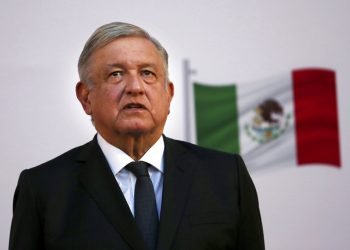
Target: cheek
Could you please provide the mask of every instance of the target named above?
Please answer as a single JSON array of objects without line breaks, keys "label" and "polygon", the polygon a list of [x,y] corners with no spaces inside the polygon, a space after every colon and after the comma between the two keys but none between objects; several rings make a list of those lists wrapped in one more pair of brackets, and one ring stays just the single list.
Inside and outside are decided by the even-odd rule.
[{"label": "cheek", "polygon": [[93,104],[93,109],[104,112],[103,111],[109,108],[115,109],[117,108],[120,101],[121,93],[117,88],[109,88],[105,87],[100,89],[95,94]]},{"label": "cheek", "polygon": [[120,101],[121,97],[122,90],[120,85],[109,85],[107,86],[101,90],[101,98],[102,98],[109,102],[117,103]]},{"label": "cheek", "polygon": [[161,116],[167,116],[169,114],[170,108],[170,103],[171,99],[165,94],[167,93],[162,93],[162,97],[160,99],[158,96],[158,100],[156,108],[157,109],[159,114],[161,114]]}]

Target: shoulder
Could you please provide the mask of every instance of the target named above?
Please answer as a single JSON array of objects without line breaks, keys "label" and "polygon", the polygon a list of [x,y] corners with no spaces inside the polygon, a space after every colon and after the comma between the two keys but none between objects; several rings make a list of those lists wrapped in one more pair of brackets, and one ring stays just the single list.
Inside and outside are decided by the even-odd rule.
[{"label": "shoulder", "polygon": [[58,194],[66,194],[76,189],[81,171],[84,165],[82,159],[89,157],[92,153],[92,149],[96,151],[94,140],[81,146],[76,147],[46,162],[34,167],[26,169],[20,173],[15,194],[14,200],[20,197],[37,197],[34,199],[44,200],[51,199],[50,196],[54,197]]},{"label": "shoulder", "polygon": [[46,178],[50,179],[59,178],[66,173],[69,174],[77,169],[79,165],[79,160],[81,156],[85,152],[90,148],[93,141],[87,143],[69,150],[54,158],[37,166],[36,166],[23,170],[21,174],[22,178],[24,177],[37,179],[38,178]]},{"label": "shoulder", "polygon": [[225,160],[236,160],[240,158],[241,158],[239,154],[235,153],[228,153],[203,147],[199,146],[195,144],[184,141],[174,139],[166,137],[165,136],[165,141],[166,147],[173,148],[171,149],[176,148],[183,151],[186,151],[191,154],[202,159],[211,158]]},{"label": "shoulder", "polygon": [[222,190],[227,189],[227,186],[233,186],[244,193],[249,191],[241,191],[244,189],[250,190],[254,193],[255,188],[245,164],[242,158],[239,154],[232,154],[206,148],[190,143],[165,137],[166,159],[168,163],[172,161],[184,168],[192,166],[196,173],[196,180],[202,183],[212,184],[219,187],[222,187]]},{"label": "shoulder", "polygon": [[240,155],[236,153],[228,153],[199,146],[191,143],[166,137],[165,138],[165,147],[168,154],[175,154],[180,157],[184,157],[191,160],[192,162],[196,162],[196,165],[200,165],[203,169],[206,167],[212,169],[214,166],[216,170],[225,169],[229,171],[239,171],[239,168],[246,168],[244,163]]}]

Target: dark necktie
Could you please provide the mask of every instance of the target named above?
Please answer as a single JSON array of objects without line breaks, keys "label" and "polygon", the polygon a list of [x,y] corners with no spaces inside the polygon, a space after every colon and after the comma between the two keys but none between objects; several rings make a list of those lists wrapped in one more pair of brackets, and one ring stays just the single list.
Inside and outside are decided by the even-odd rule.
[{"label": "dark necktie", "polygon": [[137,178],[135,187],[134,202],[134,210],[136,223],[145,242],[146,246],[148,250],[152,250],[156,249],[157,238],[158,234],[158,219],[156,202],[154,190],[152,182],[148,173],[148,168],[149,164],[145,162],[140,161],[132,162],[125,167],[134,174]]}]

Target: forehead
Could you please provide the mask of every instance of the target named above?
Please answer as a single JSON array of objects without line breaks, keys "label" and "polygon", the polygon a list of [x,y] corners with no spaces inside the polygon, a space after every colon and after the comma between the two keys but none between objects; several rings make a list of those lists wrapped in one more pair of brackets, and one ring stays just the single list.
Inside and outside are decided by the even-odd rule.
[{"label": "forehead", "polygon": [[162,66],[163,62],[163,59],[160,53],[153,43],[147,39],[142,37],[121,37],[114,40],[103,47],[96,50],[92,55],[93,63],[97,63],[114,64],[118,63],[123,64],[136,64],[143,63],[141,64],[149,63],[149,64]]}]

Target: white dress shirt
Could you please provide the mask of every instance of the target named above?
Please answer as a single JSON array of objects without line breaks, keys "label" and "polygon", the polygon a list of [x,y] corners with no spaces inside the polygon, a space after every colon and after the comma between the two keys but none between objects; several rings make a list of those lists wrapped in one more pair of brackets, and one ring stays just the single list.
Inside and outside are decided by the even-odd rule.
[{"label": "white dress shirt", "polygon": [[[124,152],[118,148],[110,144],[98,133],[97,138],[98,143],[104,154],[115,177],[133,215],[134,213],[134,193],[136,178],[132,173],[124,168],[128,164],[134,161],[131,157]],[[155,193],[157,206],[158,216],[160,215],[162,199],[163,184],[164,166],[163,154],[164,152],[164,141],[161,136],[157,141],[144,155],[139,161],[144,161],[152,165],[148,170],[154,189]]]}]

